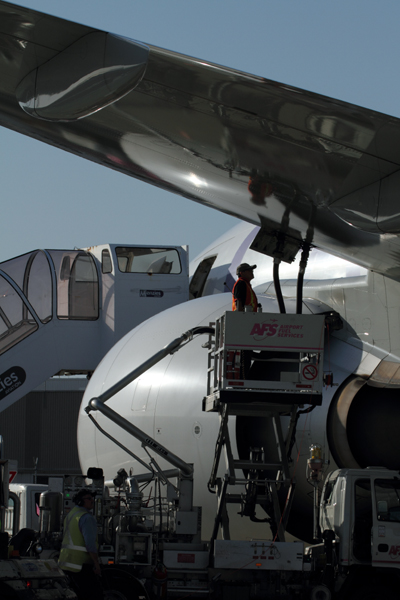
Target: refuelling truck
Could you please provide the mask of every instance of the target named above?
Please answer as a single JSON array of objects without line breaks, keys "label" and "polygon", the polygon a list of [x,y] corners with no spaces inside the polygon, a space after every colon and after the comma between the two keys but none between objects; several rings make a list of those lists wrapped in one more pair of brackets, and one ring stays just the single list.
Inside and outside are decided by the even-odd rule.
[{"label": "refuelling truck", "polygon": [[[144,493],[143,487],[150,481],[150,476],[131,477],[121,468],[113,482],[104,482],[99,469],[89,470],[94,480],[86,479],[85,486],[96,494],[94,513],[98,522],[100,559],[102,564],[104,584],[110,594],[117,594],[120,599],[159,597],[177,598],[189,593],[192,597],[229,598],[240,589],[239,598],[328,600],[333,597],[342,600],[393,600],[399,597],[400,581],[400,473],[373,466],[366,469],[340,469],[329,474],[322,489],[316,533],[320,541],[304,549],[303,542],[288,542],[273,540],[242,541],[216,538],[212,543],[200,541],[201,510],[196,506],[184,511],[179,506],[179,496],[184,493],[185,481],[176,470],[161,472],[151,480],[155,494]],[[58,513],[61,505],[65,514],[73,505],[72,496],[83,485],[82,477],[66,477],[62,504],[56,494],[44,492],[40,500],[42,530],[38,537],[44,552],[59,547],[63,532],[50,531],[53,524],[62,522]],[[156,491],[166,487],[161,497]]]},{"label": "refuelling truck", "polygon": [[[325,462],[318,444],[312,444],[306,477],[314,489],[314,544],[305,549],[303,542],[286,542],[285,530],[295,484],[290,461],[299,409],[318,407],[322,400],[322,388],[327,382],[319,366],[323,364],[323,332],[326,320],[335,321],[334,315],[273,315],[275,328],[301,327],[305,333],[290,340],[284,335],[279,340],[279,351],[267,345],[277,343],[273,337],[250,336],[253,314],[226,313],[215,323],[186,332],[99,396],[90,399],[86,411],[96,427],[142,466],[143,472],[132,476],[121,468],[112,480],[105,481],[101,469],[90,469],[86,475],[65,477],[61,492],[44,492],[40,498],[40,544],[44,552],[55,552],[61,543],[63,518],[72,507],[73,494],[84,486],[96,495],[94,512],[98,525],[99,555],[102,565],[104,586],[110,596],[125,600],[141,598],[201,598],[253,600],[298,599],[303,600],[392,600],[399,598],[400,582],[400,473],[379,467],[336,470],[328,475],[323,485]],[[201,540],[201,508],[193,504],[194,468],[107,405],[107,401],[158,361],[183,347],[194,334],[209,334],[209,350],[207,395],[203,400],[203,411],[219,413],[220,425],[208,487],[216,496],[215,522],[210,540]],[[236,458],[229,437],[228,416],[250,414],[271,419],[280,464],[268,464],[262,448],[249,448],[248,460]],[[227,504],[238,504],[243,517],[255,518],[255,506],[262,506],[268,515],[273,539],[231,540]],[[97,410],[141,443],[149,457],[149,465],[133,454],[134,444],[127,447],[104,431],[91,414]],[[267,361],[267,369],[254,368],[257,361]],[[155,456],[163,459],[171,468],[161,468]],[[313,385],[306,381],[308,372],[314,372]],[[243,356],[253,364],[241,365]],[[220,463],[221,456],[225,458],[226,472]]]}]

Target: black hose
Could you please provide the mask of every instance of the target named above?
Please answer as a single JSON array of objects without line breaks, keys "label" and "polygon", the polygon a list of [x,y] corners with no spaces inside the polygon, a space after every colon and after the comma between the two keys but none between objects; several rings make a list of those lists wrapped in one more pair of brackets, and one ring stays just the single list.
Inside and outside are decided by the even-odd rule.
[{"label": "black hose", "polygon": [[192,334],[192,335],[207,334],[213,334],[215,333],[215,329],[213,327],[207,326],[199,326],[189,330]]},{"label": "black hose", "polygon": [[159,526],[159,531],[161,534],[162,530],[162,510],[161,491],[161,487],[160,478],[158,478],[158,487],[159,505],[159,517],[160,521]]},{"label": "black hose", "polygon": [[296,314],[302,314],[303,289],[304,275],[304,271],[300,267],[297,280],[297,284],[296,305]]},{"label": "black hose", "polygon": [[304,276],[310,252],[311,245],[307,242],[303,242],[303,249],[299,265],[299,270],[297,282],[297,291],[296,310],[296,314],[302,314],[303,289],[304,280]]},{"label": "black hose", "polygon": [[279,261],[275,259],[274,261],[273,272],[273,278],[275,289],[277,299],[279,307],[280,313],[285,315],[286,311],[280,284],[279,273],[279,267],[280,261]]}]

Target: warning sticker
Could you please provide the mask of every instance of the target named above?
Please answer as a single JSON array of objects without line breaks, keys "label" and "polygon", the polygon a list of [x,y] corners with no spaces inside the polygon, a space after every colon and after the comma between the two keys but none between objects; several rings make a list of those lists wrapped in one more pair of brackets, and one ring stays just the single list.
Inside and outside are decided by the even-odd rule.
[{"label": "warning sticker", "polygon": [[317,378],[318,374],[318,368],[314,365],[308,365],[303,368],[302,375],[303,373],[303,378],[307,380],[314,380]]}]

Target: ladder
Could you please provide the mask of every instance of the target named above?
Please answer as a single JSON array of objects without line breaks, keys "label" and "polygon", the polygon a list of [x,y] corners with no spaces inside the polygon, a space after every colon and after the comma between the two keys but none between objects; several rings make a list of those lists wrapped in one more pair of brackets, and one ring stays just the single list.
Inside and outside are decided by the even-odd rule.
[{"label": "ladder", "polygon": [[[255,516],[255,506],[260,505],[269,514],[269,518],[262,519],[269,522],[273,533],[277,541],[285,541],[285,531],[294,493],[295,482],[292,476],[290,464],[290,453],[297,423],[297,405],[282,405],[272,404],[268,406],[255,402],[247,404],[223,402],[217,404],[205,402],[205,412],[218,412],[220,424],[208,487],[210,491],[215,491],[217,498],[217,511],[211,541],[215,540],[221,526],[223,539],[230,539],[227,503],[241,504],[242,516]],[[249,448],[249,458],[245,460],[233,457],[228,425],[229,416],[266,416],[271,419],[279,458],[277,464],[265,461],[263,448]],[[223,452],[224,452],[226,471],[222,480],[217,474]],[[290,421],[285,436],[282,427],[281,416],[290,416]],[[245,486],[245,493],[228,492],[228,486],[239,486]],[[284,510],[281,511],[278,492],[286,498]]]}]

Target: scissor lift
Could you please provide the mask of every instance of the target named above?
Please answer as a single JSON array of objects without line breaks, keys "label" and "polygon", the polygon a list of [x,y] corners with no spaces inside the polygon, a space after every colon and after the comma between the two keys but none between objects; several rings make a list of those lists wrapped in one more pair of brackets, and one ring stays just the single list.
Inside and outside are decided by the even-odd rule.
[{"label": "scissor lift", "polygon": [[[256,503],[267,508],[272,529],[278,541],[284,541],[286,526],[294,493],[294,483],[290,466],[290,455],[296,428],[299,407],[306,405],[320,405],[322,401],[324,328],[325,320],[324,315],[290,315],[286,314],[226,312],[215,322],[215,333],[210,335],[209,344],[207,394],[203,402],[203,411],[219,413],[220,427],[215,450],[215,455],[208,486],[217,493],[218,506],[212,540],[216,539],[220,525],[224,539],[230,539],[227,503],[238,503],[242,505],[242,514],[246,515]],[[263,448],[248,448],[248,460],[240,460],[233,457],[228,425],[229,416],[257,416],[271,419],[279,459],[277,463],[265,462]],[[223,479],[217,476],[223,450],[225,455],[226,473]],[[234,486],[240,484],[245,485],[245,493],[228,493],[228,486]],[[286,499],[284,513],[280,509],[278,491],[285,490]],[[285,435],[282,427],[281,416],[291,417]]]}]

